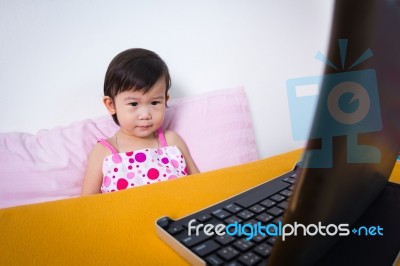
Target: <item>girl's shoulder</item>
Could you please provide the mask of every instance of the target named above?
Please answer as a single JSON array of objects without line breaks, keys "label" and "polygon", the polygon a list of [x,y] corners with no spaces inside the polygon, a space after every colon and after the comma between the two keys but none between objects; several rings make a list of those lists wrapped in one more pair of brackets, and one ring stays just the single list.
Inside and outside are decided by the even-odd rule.
[{"label": "girl's shoulder", "polygon": [[[113,153],[112,152],[108,146],[109,144],[109,146],[113,146],[112,141],[111,139],[102,139],[98,141],[93,148],[90,155],[91,156],[99,158],[104,158],[109,155]],[[107,144],[108,142],[108,145]]]},{"label": "girl's shoulder", "polygon": [[184,141],[180,135],[176,132],[172,130],[165,130],[164,133],[165,138],[168,145],[169,146],[176,146],[181,149],[186,149],[186,145]]},{"label": "girl's shoulder", "polygon": [[172,130],[164,130],[164,135],[166,140],[169,146],[170,145],[175,145],[180,142],[182,141],[182,139],[179,134]]}]

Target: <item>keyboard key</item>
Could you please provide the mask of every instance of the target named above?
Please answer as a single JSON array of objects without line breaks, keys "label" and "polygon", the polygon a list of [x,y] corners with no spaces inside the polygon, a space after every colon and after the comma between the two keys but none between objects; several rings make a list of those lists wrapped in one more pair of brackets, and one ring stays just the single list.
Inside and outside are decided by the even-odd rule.
[{"label": "keyboard key", "polygon": [[270,255],[272,250],[272,246],[266,243],[264,243],[256,247],[253,251],[259,255],[263,257],[266,257]]},{"label": "keyboard key", "polygon": [[281,208],[286,210],[288,207],[289,202],[288,201],[284,201],[280,203],[277,205],[277,206]]},{"label": "keyboard key", "polygon": [[250,208],[251,211],[257,214],[258,214],[264,211],[265,209],[266,211],[266,208],[258,204],[255,205]]},{"label": "keyboard key", "polygon": [[254,246],[254,243],[246,240],[244,239],[240,239],[233,243],[233,245],[234,247],[242,251],[243,251],[243,252],[248,250]]},{"label": "keyboard key", "polygon": [[238,217],[244,220],[247,220],[253,217],[254,215],[255,214],[247,210],[245,210],[237,214]]},{"label": "keyboard key", "polygon": [[276,203],[275,201],[268,199],[265,200],[259,203],[262,205],[268,208],[269,208],[275,205]]},{"label": "keyboard key", "polygon": [[296,180],[296,179],[289,177],[287,177],[282,180],[288,183],[293,184],[294,184]]},{"label": "keyboard key", "polygon": [[169,228],[168,231],[169,233],[173,235],[178,233],[182,231],[183,231],[183,227],[181,226],[173,226]]},{"label": "keyboard key", "polygon": [[284,212],[285,211],[277,207],[272,207],[271,209],[267,210],[267,214],[268,213],[274,216],[279,216],[283,214]]},{"label": "keyboard key", "polygon": [[258,234],[254,236],[251,240],[252,241],[255,243],[260,244],[258,243],[264,242],[264,239],[265,241],[268,237],[268,236],[266,233],[264,236],[260,234]]},{"label": "keyboard key", "polygon": [[256,224],[258,224],[259,220],[258,222],[256,219],[252,219],[244,223],[247,224],[251,224],[252,226]]},{"label": "keyboard key", "polygon": [[277,239],[277,237],[269,237],[271,238],[267,239],[267,242],[272,245],[274,245]]},{"label": "keyboard key", "polygon": [[164,217],[160,219],[157,222],[157,224],[161,227],[165,229],[166,228],[167,228],[172,221],[169,217]]},{"label": "keyboard key", "polygon": [[227,266],[241,266],[243,265],[238,262],[234,261],[230,262],[224,265]]},{"label": "keyboard key", "polygon": [[227,234],[223,235],[215,237],[215,241],[216,241],[220,244],[225,246],[226,245],[231,243],[236,240],[236,238]]},{"label": "keyboard key", "polygon": [[293,192],[287,189],[284,190],[279,193],[280,194],[286,197],[290,197],[291,196]]},{"label": "keyboard key", "polygon": [[215,255],[210,255],[212,256],[209,256],[205,259],[207,263],[207,265],[215,266],[219,266],[224,264],[224,261],[222,259]]},{"label": "keyboard key", "polygon": [[198,234],[200,235],[183,236],[180,240],[181,243],[188,247],[192,247],[212,237],[207,235],[202,231]]},{"label": "keyboard key", "polygon": [[232,259],[240,254],[237,250],[232,247],[227,247],[222,249],[221,249],[217,254],[227,261],[231,260]]},{"label": "keyboard key", "polygon": [[242,208],[242,207],[239,206],[235,204],[230,204],[228,205],[223,208],[233,214],[235,214],[243,209]]},{"label": "keyboard key", "polygon": [[277,202],[280,202],[286,199],[286,197],[279,194],[277,194],[273,196],[272,195],[271,199]]},{"label": "keyboard key", "polygon": [[263,213],[261,214],[257,216],[256,215],[256,219],[265,224],[274,219],[274,217],[267,213]]},{"label": "keyboard key", "polygon": [[251,252],[249,252],[239,257],[239,261],[245,265],[251,266],[257,264],[259,261],[260,263],[261,258],[255,254]]},{"label": "keyboard key", "polygon": [[200,216],[196,219],[200,222],[203,223],[208,220],[211,219],[211,215],[207,214],[204,214]]},{"label": "keyboard key", "polygon": [[196,254],[202,257],[203,256],[207,255],[216,250],[221,246],[213,240],[211,239],[197,246],[192,249]]},{"label": "keyboard key", "polygon": [[217,218],[222,220],[228,217],[229,216],[231,215],[227,212],[221,209],[219,209],[217,210],[212,212],[212,215]]},{"label": "keyboard key", "polygon": [[236,223],[234,222],[241,223],[243,220],[236,216],[232,216],[228,218],[223,221],[227,224]]},{"label": "keyboard key", "polygon": [[206,221],[205,225],[206,224],[211,224],[215,226],[219,224],[223,224],[224,223],[220,220],[216,218],[212,217],[210,220]]}]

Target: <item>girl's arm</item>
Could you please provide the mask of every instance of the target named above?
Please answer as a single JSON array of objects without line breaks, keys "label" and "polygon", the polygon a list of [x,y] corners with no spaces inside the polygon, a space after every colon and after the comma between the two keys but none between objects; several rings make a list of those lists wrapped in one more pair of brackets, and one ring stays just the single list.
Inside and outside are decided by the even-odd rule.
[{"label": "girl's arm", "polygon": [[183,155],[185,159],[188,172],[188,174],[194,174],[199,173],[199,171],[194,161],[191,156],[189,151],[185,143],[181,137],[175,132],[168,129],[165,133],[165,137],[167,141],[168,145],[175,145],[179,148]]},{"label": "girl's arm", "polygon": [[103,177],[102,168],[102,164],[105,157],[104,147],[98,142],[93,149],[91,153],[88,158],[87,167],[82,186],[81,192],[81,196],[101,193],[101,186]]}]

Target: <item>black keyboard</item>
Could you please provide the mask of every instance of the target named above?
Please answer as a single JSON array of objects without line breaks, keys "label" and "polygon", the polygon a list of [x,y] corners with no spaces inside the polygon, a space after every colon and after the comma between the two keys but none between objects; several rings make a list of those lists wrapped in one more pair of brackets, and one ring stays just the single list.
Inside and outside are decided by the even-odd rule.
[{"label": "black keyboard", "polygon": [[200,211],[180,219],[174,220],[168,217],[164,217],[157,220],[157,231],[160,237],[192,264],[205,265],[265,265],[277,238],[274,233],[275,226],[270,226],[267,234],[253,233],[256,231],[255,226],[277,225],[282,221],[283,214],[288,205],[288,199],[292,193],[299,162],[293,170],[274,179]]}]

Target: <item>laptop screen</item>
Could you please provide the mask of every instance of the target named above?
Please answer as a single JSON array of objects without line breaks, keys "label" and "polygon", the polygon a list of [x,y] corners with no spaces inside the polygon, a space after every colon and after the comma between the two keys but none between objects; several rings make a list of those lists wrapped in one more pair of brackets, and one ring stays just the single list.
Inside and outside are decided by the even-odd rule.
[{"label": "laptop screen", "polygon": [[[358,1],[338,0],[335,4],[327,59],[329,63],[326,67],[321,85],[317,106],[309,138],[302,160],[303,165],[288,209],[285,215],[284,224],[327,225],[353,224],[376,198],[385,186],[394,166],[400,147],[400,47],[400,35],[397,28],[400,23],[400,1],[390,0],[378,0]],[[339,237],[317,235],[311,236],[297,235],[278,240],[274,248],[269,265],[309,265],[316,262],[321,256],[337,242]]]}]

